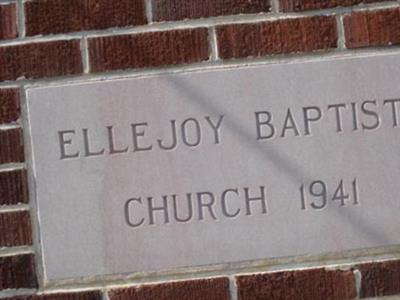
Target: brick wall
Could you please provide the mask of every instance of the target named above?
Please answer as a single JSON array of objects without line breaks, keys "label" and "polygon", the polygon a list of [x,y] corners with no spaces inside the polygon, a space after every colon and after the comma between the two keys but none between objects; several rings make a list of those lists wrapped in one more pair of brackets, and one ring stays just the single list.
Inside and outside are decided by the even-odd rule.
[{"label": "brick wall", "polygon": [[397,51],[400,43],[400,1],[360,0],[88,0],[1,0],[0,5],[0,298],[20,300],[87,300],[108,299],[112,300],[215,299],[247,300],[264,299],[317,299],[346,300],[400,294],[400,248],[395,247],[335,254],[327,256],[294,258],[225,266],[216,266],[173,273],[150,274],[141,276],[128,275],[105,278],[75,280],[47,285],[42,275],[35,216],[35,207],[30,198],[33,192],[28,190],[29,172],[29,146],[24,144],[24,118],[20,116],[24,106],[24,87],[33,83],[125,76],[131,74],[207,67],[227,64],[236,65],[313,57],[336,57],[361,53]]}]

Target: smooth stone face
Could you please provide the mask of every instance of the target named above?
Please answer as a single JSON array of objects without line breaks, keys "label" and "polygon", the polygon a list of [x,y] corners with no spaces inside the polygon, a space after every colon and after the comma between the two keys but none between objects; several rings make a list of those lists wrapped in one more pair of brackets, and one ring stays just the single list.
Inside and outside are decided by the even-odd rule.
[{"label": "smooth stone face", "polygon": [[27,92],[28,113],[33,154],[33,163],[44,270],[48,280],[100,275],[129,273],[300,255],[311,255],[348,250],[400,244],[399,208],[400,176],[400,111],[400,55],[387,55],[250,67],[56,86],[31,88]]}]

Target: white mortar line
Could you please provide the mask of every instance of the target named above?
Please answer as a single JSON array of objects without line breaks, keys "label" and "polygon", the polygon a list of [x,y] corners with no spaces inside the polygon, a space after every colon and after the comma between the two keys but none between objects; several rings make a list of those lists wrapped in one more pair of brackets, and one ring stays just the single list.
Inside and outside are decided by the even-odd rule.
[{"label": "white mortar line", "polygon": [[66,34],[58,34],[42,36],[26,37],[9,40],[0,41],[0,46],[8,46],[19,45],[29,43],[65,40],[80,39],[86,36],[87,38],[113,36],[141,33],[160,31],[183,29],[218,26],[221,25],[231,24],[254,23],[266,21],[272,21],[281,19],[298,18],[311,16],[330,15],[343,14],[358,11],[364,11],[374,9],[399,8],[400,2],[382,2],[353,7],[342,7],[331,9],[307,11],[300,13],[268,13],[248,14],[224,16],[199,19],[154,23],[147,25],[115,28],[111,28],[104,30],[100,30],[73,32]]},{"label": "white mortar line", "polygon": [[27,254],[33,254],[33,247],[29,246],[21,246],[17,247],[14,247],[0,248],[0,258]]},{"label": "white mortar line", "polygon": [[0,130],[9,130],[14,129],[21,128],[21,125],[18,123],[10,123],[6,124],[0,124]]},{"label": "white mortar line", "polygon": [[24,169],[26,167],[25,163],[9,163],[7,164],[1,164],[0,167],[0,172],[4,172],[18,170]]},{"label": "white mortar line", "polygon": [[82,37],[80,45],[81,54],[83,69],[85,74],[91,73],[90,72],[90,68],[89,55],[87,38],[86,37]]},{"label": "white mortar line", "polygon": [[17,204],[13,205],[1,205],[0,208],[0,214],[3,213],[9,213],[23,211],[29,211],[30,208],[28,204]]},{"label": "white mortar line", "polygon": [[211,52],[210,59],[212,61],[216,61],[219,59],[218,44],[217,39],[216,28],[214,27],[210,27],[208,30],[209,48]]},{"label": "white mortar line", "polygon": [[25,288],[21,289],[9,289],[0,291],[0,299],[5,298],[14,297],[16,296],[31,295],[35,294],[36,290],[37,289],[28,289]]},{"label": "white mortar line", "polygon": [[104,288],[98,287],[93,288],[89,287],[83,287],[77,286],[75,287],[71,287],[67,289],[53,289],[39,288],[36,292],[37,295],[51,295],[61,293],[74,293],[89,292],[93,291],[94,292],[103,292]]},{"label": "white mortar line", "polygon": [[16,2],[16,0],[0,0],[0,5],[4,5],[17,3]]},{"label": "white mortar line", "polygon": [[39,215],[36,203],[36,188],[33,164],[33,154],[28,113],[28,109],[26,97],[26,89],[21,85],[20,92],[21,112],[21,116],[23,123],[23,130],[25,157],[27,168],[27,172],[29,199],[29,203],[31,220],[33,247],[35,253],[34,258],[35,259],[36,273],[39,289],[43,287],[46,281],[44,262],[42,255],[40,237],[40,228]]},{"label": "white mortar line", "polygon": [[229,286],[230,300],[238,300],[238,294],[236,282],[236,277],[234,274],[233,276],[229,276]]},{"label": "white mortar line", "polygon": [[20,0],[16,2],[17,6],[17,21],[18,35],[20,38],[24,38],[26,34],[25,19],[24,2],[21,0]]},{"label": "white mortar line", "polygon": [[146,14],[147,21],[149,24],[153,23],[153,13],[152,0],[145,0],[145,16]]},{"label": "white mortar line", "polygon": [[338,42],[338,49],[344,50],[345,49],[346,49],[345,35],[343,19],[343,15],[342,14],[336,16],[337,29],[338,39],[337,44]]},{"label": "white mortar line", "polygon": [[14,88],[18,88],[21,86],[17,83],[15,82],[9,82],[9,83],[1,87],[2,89],[11,88],[16,89]]},{"label": "white mortar line", "polygon": [[75,32],[68,35],[69,34],[60,34],[41,36],[30,36],[21,38],[17,38],[12,40],[6,40],[0,41],[0,47],[15,46],[36,43],[48,42],[59,41],[79,40],[81,39],[85,36],[85,32]]}]

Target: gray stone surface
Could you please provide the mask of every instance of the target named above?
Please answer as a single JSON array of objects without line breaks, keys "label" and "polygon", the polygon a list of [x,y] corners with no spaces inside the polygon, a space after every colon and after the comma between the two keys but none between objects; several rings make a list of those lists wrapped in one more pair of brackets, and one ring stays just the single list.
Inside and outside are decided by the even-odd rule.
[{"label": "gray stone surface", "polygon": [[[381,56],[271,65],[127,79],[27,89],[27,99],[42,250],[46,276],[50,280],[107,274],[117,274],[309,254],[315,254],[396,244],[400,244],[399,201],[400,156],[399,130],[397,117],[400,94],[400,55]],[[150,210],[166,203],[168,210]],[[261,200],[245,200],[249,198],[264,195]],[[172,126],[176,128],[176,146],[174,142]]]}]

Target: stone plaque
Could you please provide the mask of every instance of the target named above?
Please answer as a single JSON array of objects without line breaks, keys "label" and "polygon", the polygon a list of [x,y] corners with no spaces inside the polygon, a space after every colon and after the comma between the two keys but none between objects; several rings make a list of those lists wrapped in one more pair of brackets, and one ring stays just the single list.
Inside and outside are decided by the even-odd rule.
[{"label": "stone plaque", "polygon": [[389,55],[257,66],[54,86],[33,87],[27,90],[27,106],[32,147],[32,160],[44,270],[48,280],[100,275],[132,273],[300,255],[311,255],[356,249],[400,244],[400,184],[400,55]]}]

